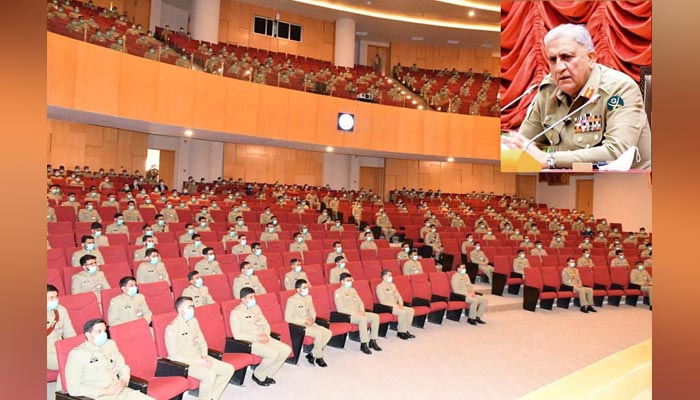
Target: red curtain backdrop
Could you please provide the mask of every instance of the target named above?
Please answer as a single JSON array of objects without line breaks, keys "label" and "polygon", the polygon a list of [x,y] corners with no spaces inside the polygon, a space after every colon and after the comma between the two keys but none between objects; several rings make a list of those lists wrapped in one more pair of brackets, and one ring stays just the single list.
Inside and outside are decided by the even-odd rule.
[{"label": "red curtain backdrop", "polygon": [[[626,73],[636,81],[639,81],[640,66],[651,65],[651,29],[652,2],[610,1],[503,1],[501,5],[501,105],[507,104],[525,91],[531,84],[538,83],[550,72],[543,42],[544,36],[551,29],[563,23],[585,24],[592,37],[599,63]],[[501,118],[502,129],[517,130],[525,116],[526,110],[537,92],[533,92],[502,113]]]}]

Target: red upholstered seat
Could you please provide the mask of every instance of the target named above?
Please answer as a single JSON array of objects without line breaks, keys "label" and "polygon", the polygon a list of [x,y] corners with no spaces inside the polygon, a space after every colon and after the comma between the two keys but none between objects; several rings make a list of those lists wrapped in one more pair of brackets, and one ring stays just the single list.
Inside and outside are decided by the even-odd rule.
[{"label": "red upholstered seat", "polygon": [[138,285],[140,294],[143,294],[150,309],[154,315],[168,313],[174,309],[174,302],[170,288],[167,282],[163,281],[147,283]]}]

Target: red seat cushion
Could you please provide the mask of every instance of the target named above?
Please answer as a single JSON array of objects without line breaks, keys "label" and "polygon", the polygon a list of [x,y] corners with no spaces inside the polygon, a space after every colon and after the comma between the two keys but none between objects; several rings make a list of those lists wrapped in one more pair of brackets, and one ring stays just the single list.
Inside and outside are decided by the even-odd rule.
[{"label": "red seat cushion", "polygon": [[430,304],[430,310],[431,312],[441,310],[443,310],[447,308],[447,303],[442,301],[437,301],[439,302],[434,302]]},{"label": "red seat cushion", "polygon": [[329,328],[332,334],[332,336],[343,334],[348,332],[353,331],[353,329],[357,330],[357,325],[351,325],[350,323],[342,322],[334,322],[329,324]]},{"label": "red seat cushion", "polygon": [[608,289],[607,292],[608,296],[620,296],[624,295],[624,291],[619,289]]},{"label": "red seat cushion", "polygon": [[187,390],[188,390],[188,383],[180,377],[155,377],[148,381],[147,395],[158,400],[167,400],[177,396]]},{"label": "red seat cushion", "polygon": [[539,296],[539,299],[553,299],[557,297],[557,296],[556,292],[541,292]]},{"label": "red seat cushion", "polygon": [[516,285],[524,283],[522,282],[524,281],[520,278],[507,278],[506,283],[506,285]]},{"label": "red seat cushion", "polygon": [[428,314],[431,311],[429,307],[423,306],[415,306],[411,307],[414,309],[414,316],[420,316]]},{"label": "red seat cushion", "polygon": [[236,370],[238,370],[253,364],[253,355],[246,353],[224,353],[223,356],[222,361],[233,365]]},{"label": "red seat cushion", "polygon": [[448,301],[447,306],[447,310],[451,311],[454,310],[461,309],[465,308],[465,302],[453,301]]},{"label": "red seat cushion", "polygon": [[398,320],[397,316],[392,315],[394,314],[384,313],[379,313],[380,324],[382,324],[396,321]]},{"label": "red seat cushion", "polygon": [[594,290],[593,293],[594,296],[604,296],[606,295],[606,291],[604,290],[600,290],[600,289],[598,290]]}]

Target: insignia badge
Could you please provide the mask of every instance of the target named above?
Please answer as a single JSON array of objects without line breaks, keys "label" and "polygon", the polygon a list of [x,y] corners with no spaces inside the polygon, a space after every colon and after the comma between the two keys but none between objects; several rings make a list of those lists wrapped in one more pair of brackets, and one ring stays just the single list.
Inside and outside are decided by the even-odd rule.
[{"label": "insignia badge", "polygon": [[588,87],[585,92],[583,96],[590,99],[594,93],[594,88],[592,87]]},{"label": "insignia badge", "polygon": [[616,95],[608,99],[607,104],[607,110],[609,111],[613,111],[618,108],[624,106],[624,102],[621,96]]}]

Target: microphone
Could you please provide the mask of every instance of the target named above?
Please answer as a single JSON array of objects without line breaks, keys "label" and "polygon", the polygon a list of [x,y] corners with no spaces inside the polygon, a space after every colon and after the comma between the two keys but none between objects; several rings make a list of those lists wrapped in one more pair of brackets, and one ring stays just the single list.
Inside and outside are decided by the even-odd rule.
[{"label": "microphone", "polygon": [[597,93],[594,95],[582,105],[577,108],[538,134],[529,140],[523,150],[526,151],[529,146],[537,139],[561,123],[567,125],[571,123],[571,116],[577,113],[588,105],[597,103],[601,96],[599,93]]},{"label": "microphone", "polygon": [[516,103],[522,98],[533,91],[534,90],[538,87],[538,84],[534,84],[529,87],[519,96],[506,105],[500,109],[500,112],[502,112],[510,107]]}]

